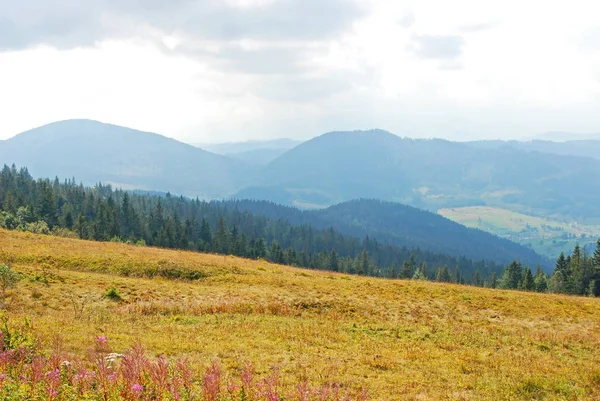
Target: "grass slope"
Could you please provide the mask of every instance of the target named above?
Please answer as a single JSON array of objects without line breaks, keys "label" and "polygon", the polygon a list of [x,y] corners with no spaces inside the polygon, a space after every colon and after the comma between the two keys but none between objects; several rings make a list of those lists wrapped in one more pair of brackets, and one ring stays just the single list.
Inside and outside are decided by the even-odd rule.
[{"label": "grass slope", "polygon": [[[66,239],[0,230],[0,263],[9,263],[24,276],[17,288],[9,293],[7,314],[15,322],[30,317],[37,331],[47,338],[60,333],[68,351],[84,353],[94,336],[107,335],[117,350],[139,341],[155,354],[162,353],[172,357],[188,355],[193,363],[203,366],[218,357],[230,371],[237,372],[247,360],[255,363],[260,373],[279,365],[287,384],[305,378],[315,382],[334,381],[353,388],[369,387],[372,395],[390,400],[461,399],[493,400],[504,399],[598,399],[600,395],[600,300],[594,299],[493,290],[443,284],[408,281],[390,281],[298,269],[230,257]],[[118,303],[103,296],[113,286],[123,299]],[[174,280],[176,276],[203,277],[196,280]]]},{"label": "grass slope", "polygon": [[481,229],[504,238],[508,238],[520,244],[531,246],[537,253],[551,257],[555,257],[561,252],[571,252],[576,244],[584,245],[588,243],[595,243],[596,239],[600,234],[600,226],[593,226],[577,224],[569,224],[555,221],[540,217],[527,215],[500,208],[481,206],[453,208],[440,209],[437,213],[451,220],[469,227]]}]

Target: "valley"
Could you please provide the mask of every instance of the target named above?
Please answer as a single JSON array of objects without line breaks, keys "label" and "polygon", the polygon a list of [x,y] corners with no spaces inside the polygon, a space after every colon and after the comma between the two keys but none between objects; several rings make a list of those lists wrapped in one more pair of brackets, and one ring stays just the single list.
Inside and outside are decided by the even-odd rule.
[{"label": "valley", "polygon": [[552,256],[557,255],[562,252],[567,253],[571,251],[576,244],[589,248],[589,244],[594,245],[597,237],[600,236],[600,226],[587,226],[574,223],[569,224],[538,217],[522,214],[499,208],[479,206],[457,208],[441,209],[437,213],[451,220],[469,227],[480,229],[529,247],[541,255]]}]

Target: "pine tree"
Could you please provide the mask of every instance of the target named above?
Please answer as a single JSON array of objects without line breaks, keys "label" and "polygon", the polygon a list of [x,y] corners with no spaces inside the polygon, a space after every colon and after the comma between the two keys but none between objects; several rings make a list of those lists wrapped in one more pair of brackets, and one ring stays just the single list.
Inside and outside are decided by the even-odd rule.
[{"label": "pine tree", "polygon": [[566,274],[568,266],[567,261],[563,252],[561,252],[556,262],[555,267],[555,272],[560,271],[563,275]]},{"label": "pine tree", "polygon": [[203,218],[201,224],[199,236],[200,242],[200,249],[207,251],[212,249],[212,236],[211,229],[209,224],[205,218]]},{"label": "pine tree", "polygon": [[267,256],[267,252],[265,240],[261,237],[260,237],[256,240],[255,244],[254,253],[255,257],[261,259],[261,258],[265,258]]},{"label": "pine tree", "polygon": [[505,269],[502,277],[500,281],[500,287],[504,289],[517,289],[522,282],[523,274],[523,269],[521,264],[513,260]]},{"label": "pine tree", "polygon": [[559,269],[555,269],[554,273],[548,282],[548,291],[552,293],[565,293],[565,278],[563,272],[563,270]]},{"label": "pine tree", "polygon": [[522,284],[521,287],[524,290],[528,291],[532,291],[534,288],[534,278],[533,276],[530,268],[526,267],[524,271]]},{"label": "pine tree", "polygon": [[403,262],[402,265],[399,275],[400,278],[407,279],[412,278],[413,274],[415,273],[415,269],[414,262],[411,254],[411,257]]},{"label": "pine tree", "polygon": [[335,250],[333,250],[329,253],[328,266],[328,270],[334,271],[335,272],[339,271],[339,256]]},{"label": "pine tree", "polygon": [[534,291],[539,292],[546,292],[548,287],[547,278],[546,274],[542,271],[541,267],[538,265],[536,269],[536,273],[534,277]]},{"label": "pine tree", "polygon": [[371,267],[370,268],[371,263],[366,250],[364,248],[361,253],[356,259],[356,267],[355,269],[357,274],[362,275],[366,275],[370,273]]},{"label": "pine tree", "polygon": [[493,271],[489,281],[489,288],[496,289],[498,284],[497,281],[497,275],[495,271]]},{"label": "pine tree", "polygon": [[445,283],[451,282],[451,279],[449,271],[446,265],[442,265],[444,266],[439,267],[436,274],[436,281],[441,282],[447,282]]},{"label": "pine tree", "polygon": [[478,270],[476,270],[473,276],[473,285],[476,286],[481,286],[481,279],[480,274]]},{"label": "pine tree", "polygon": [[596,244],[596,248],[593,255],[592,260],[592,269],[591,278],[588,290],[589,295],[597,297],[600,296],[600,239],[598,239]]},{"label": "pine tree", "polygon": [[568,275],[566,283],[566,289],[567,293],[571,294],[580,295],[584,294],[586,287],[586,275],[584,269],[584,263],[579,245],[576,245],[573,252],[568,268],[569,275]]},{"label": "pine tree", "polygon": [[413,280],[417,280],[426,281],[427,279],[427,277],[425,273],[425,268],[424,264],[421,264],[415,271],[412,277]]},{"label": "pine tree", "polygon": [[230,233],[230,245],[229,250],[230,254],[238,256],[240,256],[239,243],[239,231],[236,225],[233,225],[233,226]]},{"label": "pine tree", "polygon": [[223,217],[221,216],[218,221],[215,233],[213,240],[213,252],[224,254],[228,254],[230,246],[230,233]]}]

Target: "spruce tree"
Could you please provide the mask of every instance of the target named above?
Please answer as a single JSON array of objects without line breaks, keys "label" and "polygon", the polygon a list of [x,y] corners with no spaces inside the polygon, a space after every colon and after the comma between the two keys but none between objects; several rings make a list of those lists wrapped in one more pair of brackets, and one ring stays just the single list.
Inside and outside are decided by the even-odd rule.
[{"label": "spruce tree", "polygon": [[214,237],[213,238],[213,252],[224,254],[228,254],[230,246],[230,233],[223,217],[221,216],[218,221]]},{"label": "spruce tree", "polygon": [[536,269],[536,273],[534,277],[534,291],[539,292],[546,292],[548,287],[547,278],[546,274],[542,271],[541,267],[538,265]]},{"label": "spruce tree", "polygon": [[446,265],[442,265],[444,266],[439,267],[436,274],[436,281],[449,283],[451,281],[451,277],[448,269]]},{"label": "spruce tree", "polygon": [[526,267],[524,271],[522,284],[521,287],[524,290],[528,291],[532,291],[534,288],[534,278],[530,268]]},{"label": "spruce tree", "polygon": [[335,272],[339,271],[339,257],[336,251],[332,250],[329,254],[328,265],[328,270],[334,271]]}]

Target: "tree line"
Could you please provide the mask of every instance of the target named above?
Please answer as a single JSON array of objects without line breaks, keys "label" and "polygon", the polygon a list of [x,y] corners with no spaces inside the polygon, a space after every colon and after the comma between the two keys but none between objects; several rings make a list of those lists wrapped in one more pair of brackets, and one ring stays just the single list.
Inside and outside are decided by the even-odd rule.
[{"label": "tree line", "polygon": [[[367,236],[362,239],[342,234],[332,228],[318,229],[308,225],[294,225],[283,219],[269,218],[239,209],[235,201],[202,201],[168,194],[162,195],[115,190],[109,185],[98,184],[93,187],[85,187],[73,178],[64,181],[32,178],[27,169],[4,166],[0,174],[0,227],[75,237],[89,240],[126,242],[167,248],[228,254],[249,258],[261,258],[280,264],[379,277],[432,280],[482,286],[584,294],[595,283],[597,267],[586,255],[569,257],[565,268],[549,277],[538,268],[532,282],[546,281],[545,285],[530,285],[531,270],[514,261],[506,269],[492,262],[482,260],[474,261],[465,257],[458,258],[417,248],[402,247],[380,242]],[[579,266],[585,266],[585,279],[582,283],[573,277],[582,277]]]}]

